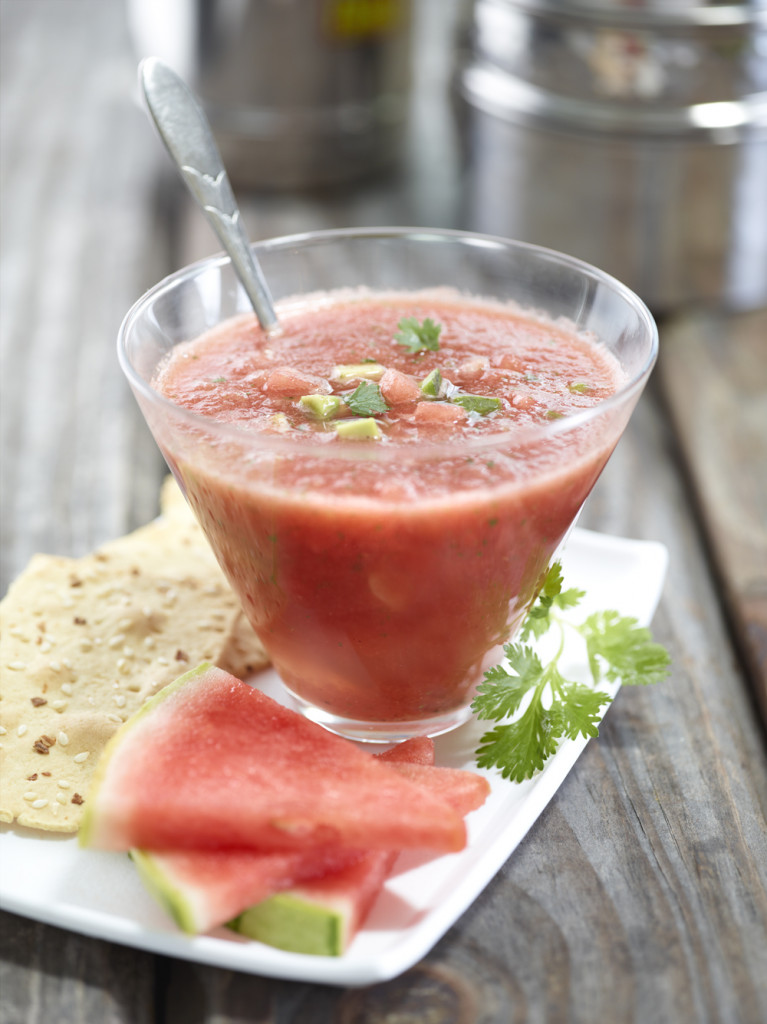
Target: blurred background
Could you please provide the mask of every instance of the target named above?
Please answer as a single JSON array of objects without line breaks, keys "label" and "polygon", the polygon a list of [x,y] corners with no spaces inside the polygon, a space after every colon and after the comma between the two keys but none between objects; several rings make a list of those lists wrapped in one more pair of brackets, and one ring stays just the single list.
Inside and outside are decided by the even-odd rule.
[{"label": "blurred background", "polygon": [[525,239],[572,253],[609,271],[636,290],[660,318],[701,310],[747,313],[767,307],[767,0],[721,3],[714,0],[0,0],[2,229],[3,450],[26,454],[3,465],[2,589],[34,549],[77,553],[154,515],[158,463],[117,369],[113,346],[120,319],[143,290],[165,274],[220,247],[196,211],[137,100],[136,67],[142,56],[155,54],[174,66],[200,95],[211,119],[252,239],[327,227],[385,224],[464,228]]}]

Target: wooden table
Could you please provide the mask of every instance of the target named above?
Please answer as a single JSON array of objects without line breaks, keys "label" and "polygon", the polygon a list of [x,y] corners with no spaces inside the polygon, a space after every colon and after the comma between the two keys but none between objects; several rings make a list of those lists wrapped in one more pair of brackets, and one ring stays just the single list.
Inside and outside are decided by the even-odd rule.
[{"label": "wooden table", "polygon": [[[765,669],[767,623],[765,311],[737,317],[696,310],[662,325],[663,358],[618,450],[589,502],[583,524],[610,534],[663,541],[670,551],[670,573],[653,629],[674,657],[672,678],[660,687],[621,693],[596,742],[592,742],[523,843],[475,903],[423,961],[394,982],[350,991],[271,980],[164,958],[4,914],[0,916],[0,1020],[5,1024],[44,1022],[257,1022],[354,1024],[592,1022],[756,1024],[767,1019],[767,787]],[[138,295],[164,273],[218,247],[189,207],[143,114],[134,102],[135,62],[118,0],[0,0],[2,23],[2,592],[35,550],[77,555],[154,517],[164,468],[115,363],[114,338],[123,314]],[[459,177],[447,111],[441,105],[441,66],[424,63],[410,156],[400,175],[339,195],[249,196],[244,207],[253,238],[318,227],[390,223],[454,226]],[[443,33],[447,25],[426,1],[419,9]]]}]

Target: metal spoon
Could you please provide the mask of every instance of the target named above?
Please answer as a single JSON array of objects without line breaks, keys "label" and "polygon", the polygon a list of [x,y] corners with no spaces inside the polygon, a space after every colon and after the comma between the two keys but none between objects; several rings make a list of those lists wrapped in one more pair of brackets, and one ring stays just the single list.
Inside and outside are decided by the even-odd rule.
[{"label": "metal spoon", "polygon": [[225,168],[206,116],[193,93],[173,70],[157,58],[151,57],[143,60],[139,67],[139,80],[149,113],[161,137],[193,196],[204,213],[228,255],[264,330],[272,332],[280,328],[268,287],[260,266],[252,251],[243,227],[239,210]]}]

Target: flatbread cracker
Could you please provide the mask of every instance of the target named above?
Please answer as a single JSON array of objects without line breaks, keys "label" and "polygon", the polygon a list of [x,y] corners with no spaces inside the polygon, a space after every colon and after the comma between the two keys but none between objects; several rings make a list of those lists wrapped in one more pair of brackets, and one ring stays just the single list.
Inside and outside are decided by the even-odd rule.
[{"label": "flatbread cracker", "polygon": [[243,615],[200,530],[174,484],[163,488],[163,514],[158,520],[79,559],[36,554],[0,605],[0,821],[62,832],[77,831],[92,774],[106,740],[150,696],[188,668],[207,660],[242,678],[269,663],[262,646]]}]

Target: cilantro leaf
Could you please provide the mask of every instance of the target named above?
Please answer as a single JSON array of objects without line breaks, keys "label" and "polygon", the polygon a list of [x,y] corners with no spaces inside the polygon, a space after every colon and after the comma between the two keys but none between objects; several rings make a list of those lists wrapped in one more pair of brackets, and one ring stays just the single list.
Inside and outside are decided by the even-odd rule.
[{"label": "cilantro leaf", "polygon": [[598,733],[598,726],[602,717],[601,708],[612,701],[610,695],[603,691],[596,691],[586,684],[570,683],[566,685],[562,702],[563,722],[563,734],[572,739],[576,739],[580,735],[586,737],[596,737]]},{"label": "cilantro leaf", "polygon": [[476,751],[477,765],[481,768],[499,768],[503,778],[516,782],[521,782],[543,769],[546,760],[556,752],[560,732],[556,721],[540,702],[536,702],[525,715],[515,722],[496,726],[484,734]]},{"label": "cilantro leaf", "polygon": [[442,327],[428,317],[420,325],[415,317],[408,317],[400,320],[398,324],[398,332],[394,336],[396,341],[414,354],[425,350],[434,351],[439,351],[439,337]]},{"label": "cilantro leaf", "polygon": [[479,719],[490,719],[498,721],[515,713],[529,690],[540,682],[543,671],[543,667],[538,657],[530,647],[519,644],[507,644],[504,648],[504,652],[511,668],[516,674],[511,676],[503,666],[496,666],[487,671],[483,681],[477,689],[477,695],[472,706]]},{"label": "cilantro leaf", "polygon": [[580,630],[586,641],[590,668],[594,679],[598,681],[603,675],[609,681],[621,680],[625,685],[643,685],[661,681],[668,675],[670,663],[668,652],[661,644],[653,642],[650,630],[639,626],[635,618],[622,617],[615,611],[604,611],[589,615]]},{"label": "cilantro leaf", "polygon": [[484,396],[469,394],[460,394],[453,396],[449,401],[460,406],[468,412],[472,412],[483,416],[498,410],[501,405],[500,399],[496,397]]},{"label": "cilantro leaf", "polygon": [[364,417],[368,417],[377,413],[387,412],[389,408],[382,395],[378,384],[368,380],[363,380],[354,391],[344,399],[347,406],[357,415]]},{"label": "cilantro leaf", "polygon": [[552,564],[545,575],[539,590],[538,596],[529,610],[520,634],[520,640],[525,641],[532,637],[539,638],[547,632],[551,625],[551,612],[554,607],[564,610],[575,607],[585,595],[584,591],[573,588],[562,590],[563,582],[561,563],[557,561]]}]

